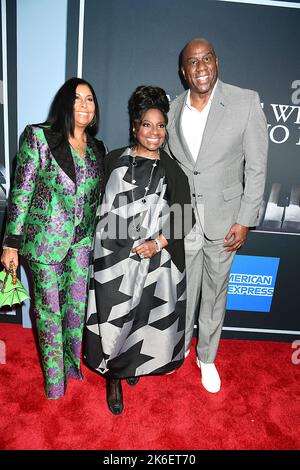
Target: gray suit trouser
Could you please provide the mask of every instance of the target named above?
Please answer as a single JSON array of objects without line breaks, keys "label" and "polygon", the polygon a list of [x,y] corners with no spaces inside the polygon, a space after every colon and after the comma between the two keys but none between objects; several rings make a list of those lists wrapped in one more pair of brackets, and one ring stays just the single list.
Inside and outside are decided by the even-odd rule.
[{"label": "gray suit trouser", "polygon": [[197,321],[198,327],[197,355],[200,360],[205,363],[213,363],[216,357],[225,316],[225,312],[227,295],[227,290],[231,266],[233,261],[235,252],[226,252],[223,245],[225,239],[210,240],[205,237],[203,229],[204,212],[202,204],[196,204],[194,208],[196,220],[196,223],[193,229],[185,238],[185,247],[187,278],[187,301],[186,328],[185,351],[189,350],[194,328],[195,321]]}]

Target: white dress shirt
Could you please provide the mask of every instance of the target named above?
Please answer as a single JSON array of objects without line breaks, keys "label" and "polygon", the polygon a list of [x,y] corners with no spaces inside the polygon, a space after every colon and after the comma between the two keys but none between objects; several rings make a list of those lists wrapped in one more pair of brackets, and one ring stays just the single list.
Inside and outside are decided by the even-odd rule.
[{"label": "white dress shirt", "polygon": [[204,131],[206,124],[212,101],[217,83],[217,81],[206,105],[200,113],[196,108],[191,105],[190,96],[190,89],[188,92],[181,120],[181,124],[184,137],[188,145],[190,151],[196,163],[199,152],[203,136]]}]

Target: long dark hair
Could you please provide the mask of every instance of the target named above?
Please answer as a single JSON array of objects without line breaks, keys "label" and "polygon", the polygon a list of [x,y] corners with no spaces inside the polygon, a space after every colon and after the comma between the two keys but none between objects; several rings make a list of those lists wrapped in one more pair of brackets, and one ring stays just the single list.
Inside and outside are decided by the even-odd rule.
[{"label": "long dark hair", "polygon": [[164,90],[160,87],[148,86],[140,85],[142,86],[138,86],[131,96],[128,103],[128,109],[130,121],[130,127],[129,131],[130,137],[130,145],[136,145],[136,140],[135,136],[133,132],[133,128],[139,129],[144,115],[150,109],[156,109],[160,110],[163,115],[166,126],[168,122],[167,114],[169,110],[169,101]]},{"label": "long dark hair", "polygon": [[98,130],[99,120],[99,107],[96,95],[93,88],[90,83],[83,79],[74,77],[65,82],[57,92],[52,102],[47,119],[44,124],[49,125],[53,131],[58,132],[68,141],[69,135],[74,136],[74,104],[76,96],[76,89],[78,85],[86,85],[90,88],[95,104],[95,114],[94,118],[90,124],[86,129],[86,132],[94,137]]}]

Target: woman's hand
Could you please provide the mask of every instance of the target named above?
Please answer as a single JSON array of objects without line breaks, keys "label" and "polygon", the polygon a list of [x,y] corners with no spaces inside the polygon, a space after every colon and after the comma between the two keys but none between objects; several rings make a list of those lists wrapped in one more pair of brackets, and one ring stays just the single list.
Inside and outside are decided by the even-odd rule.
[{"label": "woman's hand", "polygon": [[[157,245],[155,240],[150,240],[148,241],[143,243],[132,250],[132,252],[136,253],[137,254],[142,258],[151,258],[161,250],[157,250]],[[164,236],[160,234],[159,238],[161,249],[167,247],[168,243]]]},{"label": "woman's hand", "polygon": [[14,264],[17,269],[19,262],[18,255],[18,251],[14,249],[6,247],[4,249],[3,247],[3,252],[1,258],[1,262],[4,267],[7,271],[11,269],[10,268],[11,263],[15,263]]},{"label": "woman's hand", "polygon": [[151,258],[157,253],[156,244],[154,240],[150,240],[150,241],[145,242],[133,249],[132,251],[140,256],[140,258]]}]

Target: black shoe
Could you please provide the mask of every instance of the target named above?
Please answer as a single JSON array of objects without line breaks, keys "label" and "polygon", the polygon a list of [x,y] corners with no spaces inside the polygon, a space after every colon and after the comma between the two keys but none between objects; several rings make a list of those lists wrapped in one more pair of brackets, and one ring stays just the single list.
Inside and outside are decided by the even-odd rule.
[{"label": "black shoe", "polygon": [[117,415],[122,413],[124,407],[123,402],[122,386],[121,381],[120,379],[106,379],[106,395],[107,403],[109,408],[112,413]]},{"label": "black shoe", "polygon": [[139,380],[139,377],[128,377],[127,379],[126,377],[126,381],[129,385],[133,386],[137,384]]}]

